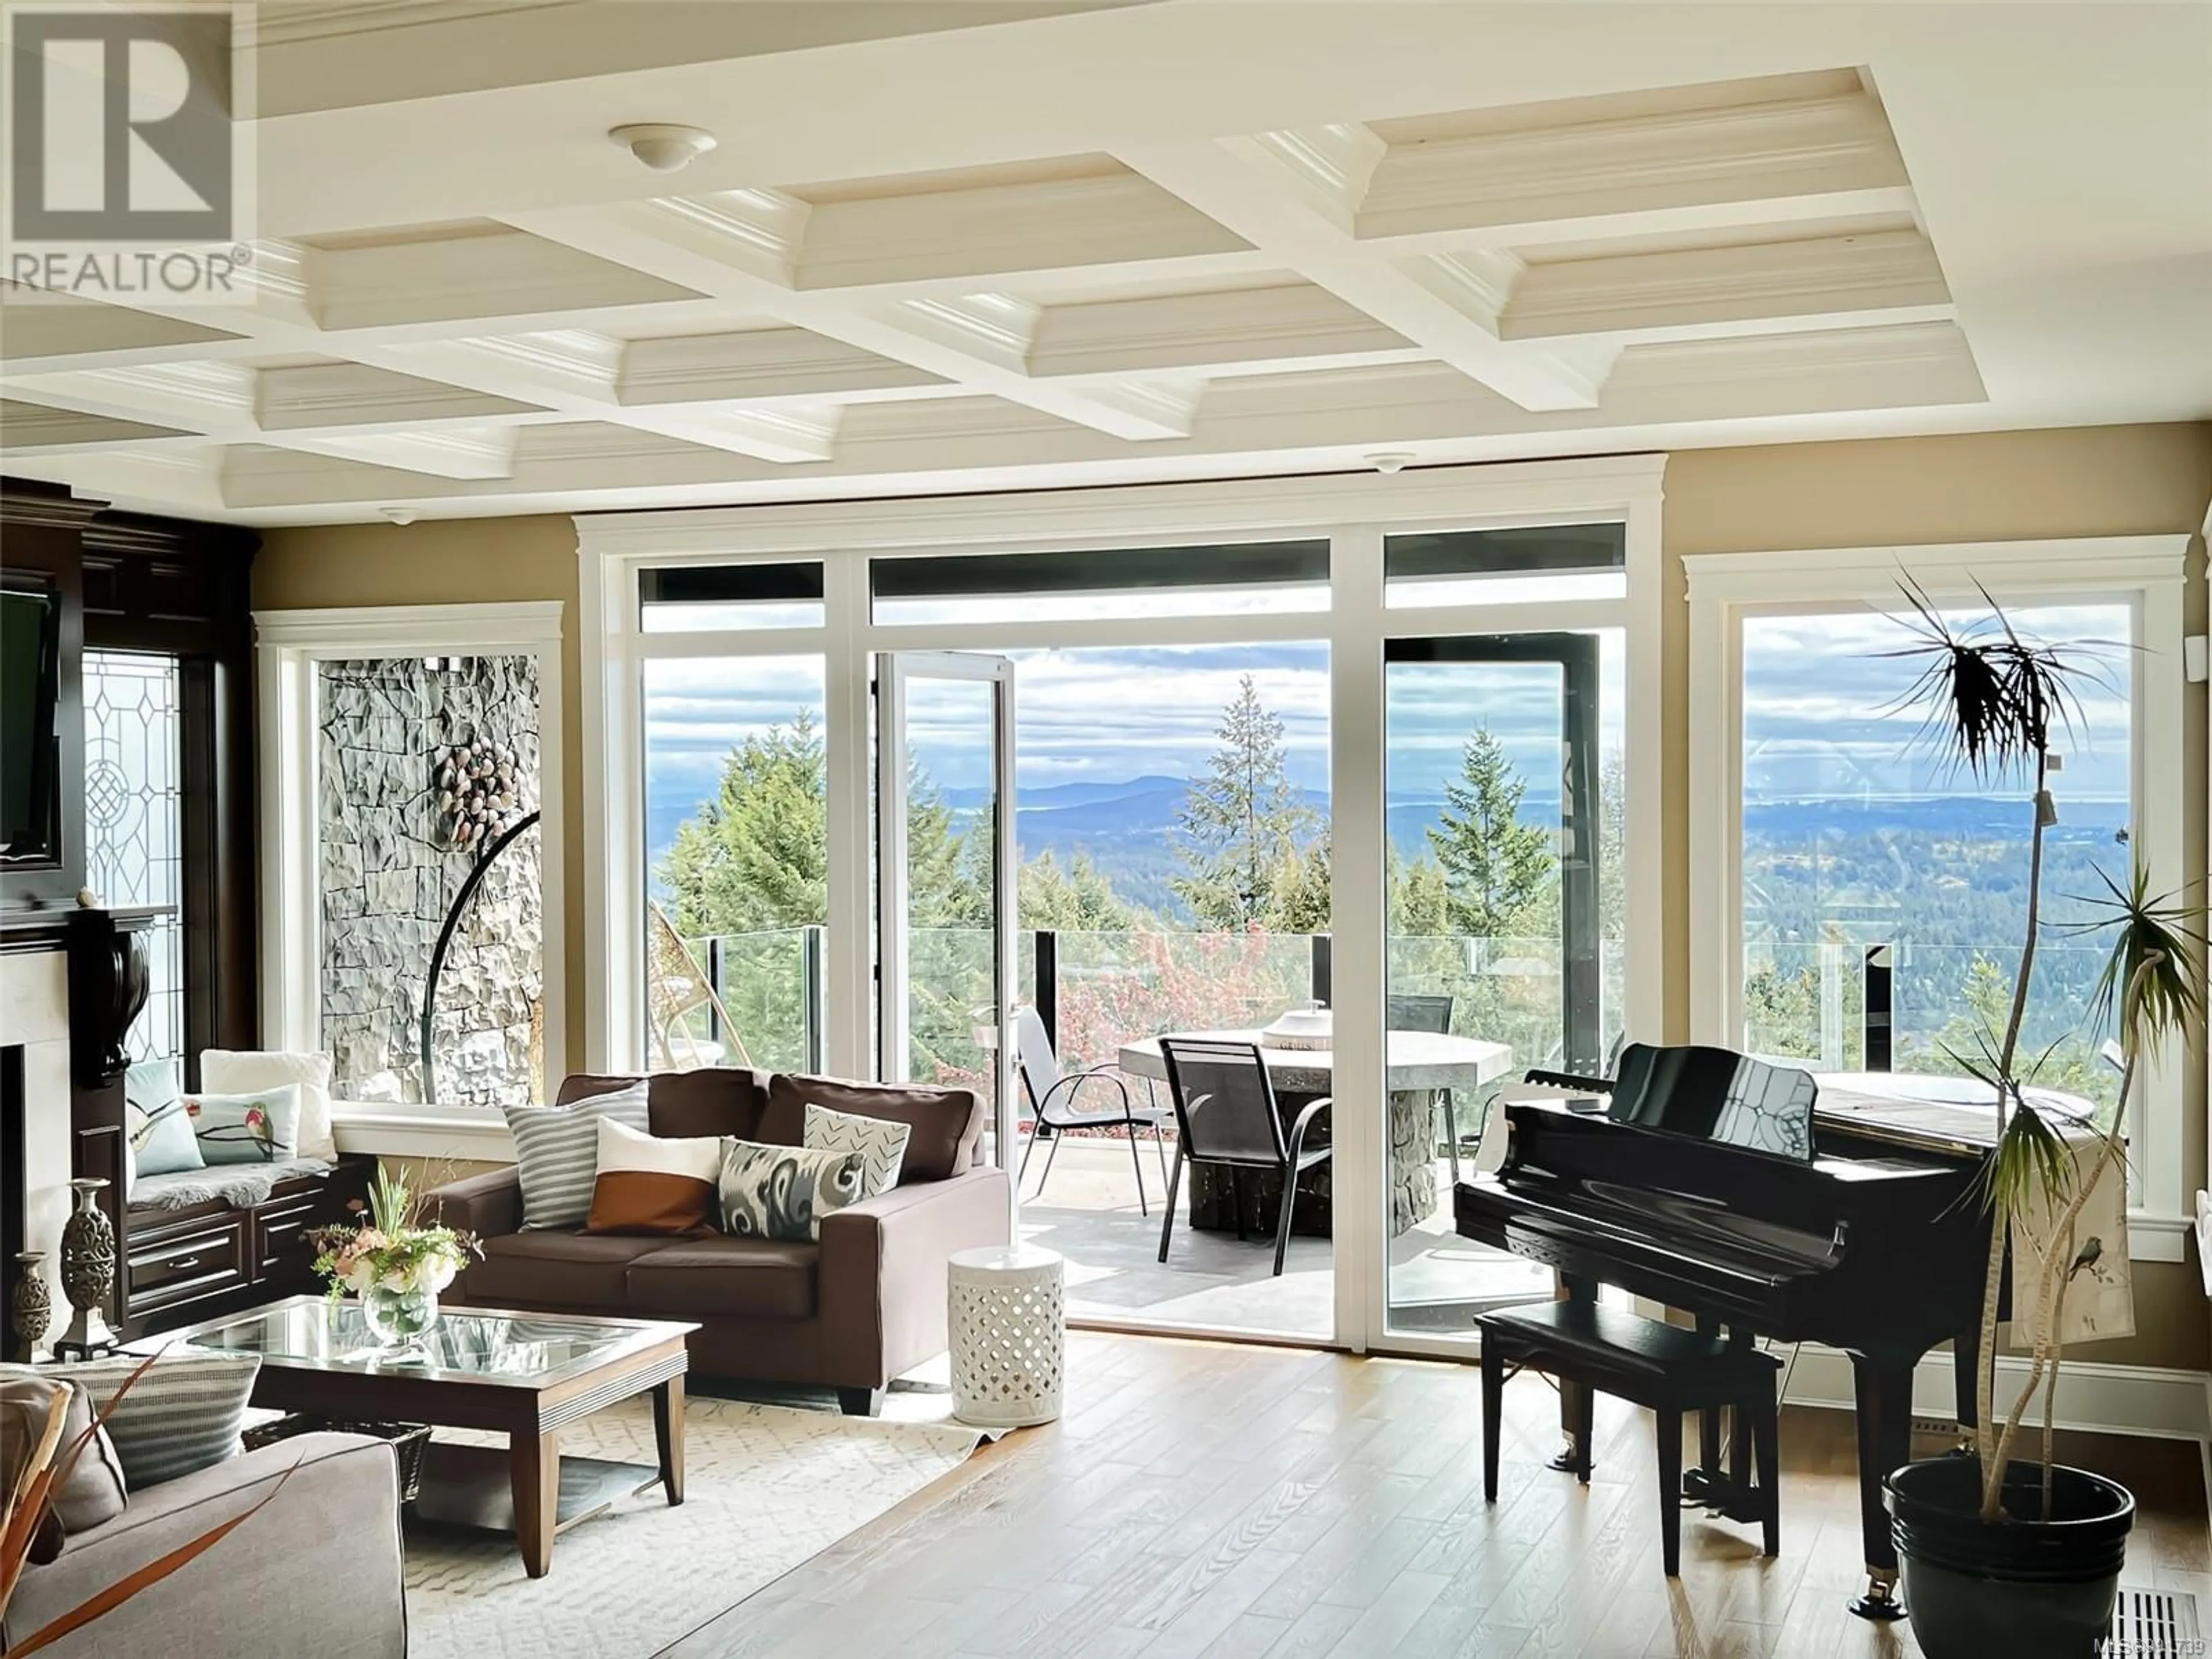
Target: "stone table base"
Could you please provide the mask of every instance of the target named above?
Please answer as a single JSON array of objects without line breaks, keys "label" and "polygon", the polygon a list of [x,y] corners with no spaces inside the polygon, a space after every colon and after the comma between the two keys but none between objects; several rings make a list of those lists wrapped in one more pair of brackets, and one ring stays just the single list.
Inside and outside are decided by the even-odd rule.
[{"label": "stone table base", "polygon": [[[1434,1213],[1440,1201],[1435,1172],[1435,1091],[1395,1091],[1389,1095],[1391,1237],[1399,1237]],[[1202,1231],[1235,1232],[1241,1210],[1246,1236],[1263,1239],[1272,1237],[1279,1212],[1280,1176],[1272,1172],[1193,1162],[1184,1174],[1189,1197],[1189,1224]],[[1299,1182],[1291,1229],[1297,1236],[1326,1237],[1332,1236],[1334,1161],[1309,1169]],[[1287,1126],[1314,1097],[1279,1093],[1278,1099]],[[1310,1133],[1309,1145],[1327,1145],[1331,1139],[1326,1118]]]}]

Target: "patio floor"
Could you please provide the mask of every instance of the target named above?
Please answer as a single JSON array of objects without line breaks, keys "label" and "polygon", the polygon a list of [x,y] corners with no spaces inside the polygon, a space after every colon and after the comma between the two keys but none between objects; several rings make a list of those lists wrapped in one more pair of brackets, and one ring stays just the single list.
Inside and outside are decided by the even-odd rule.
[{"label": "patio floor", "polygon": [[[1140,1214],[1127,1143],[1068,1137],[1038,1194],[1048,1142],[1034,1156],[1024,1188],[1020,1229],[1025,1240],[1059,1251],[1065,1258],[1070,1318],[1216,1328],[1313,1338],[1329,1337],[1334,1328],[1333,1247],[1326,1238],[1292,1237],[1282,1277],[1271,1276],[1273,1239],[1193,1231],[1182,1203],[1166,1265],[1157,1261],[1165,1180],[1149,1139],[1139,1142],[1150,1216]],[[1393,1328],[1426,1334],[1462,1334],[1481,1308],[1552,1294],[1549,1270],[1462,1239],[1453,1229],[1449,1206],[1449,1167],[1440,1159],[1437,1189],[1444,1202],[1435,1214],[1390,1243]]]}]

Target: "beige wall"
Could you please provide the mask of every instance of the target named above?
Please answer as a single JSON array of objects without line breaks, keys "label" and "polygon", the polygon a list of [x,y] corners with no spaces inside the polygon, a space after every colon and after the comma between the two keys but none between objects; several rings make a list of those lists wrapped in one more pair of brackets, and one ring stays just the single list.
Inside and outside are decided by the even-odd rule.
[{"label": "beige wall", "polygon": [[[2198,531],[2212,495],[2212,425],[2110,428],[1684,452],[1671,458],[1665,477],[1663,667],[1666,754],[1662,818],[1668,930],[1667,1026],[1672,1038],[1687,1035],[1687,620],[1680,556],[1688,553]],[[255,568],[254,603],[261,609],[556,599],[568,603],[564,663],[568,823],[582,824],[574,538],[566,518],[537,517],[270,532]],[[2083,1358],[2203,1369],[2212,1337],[2194,1263],[2138,1267],[2138,1338],[2083,1352]],[[2191,685],[2185,724],[2188,869],[2206,868],[2204,688]],[[582,1066],[582,836],[567,836],[569,1065]],[[2192,1043],[2185,1185],[2193,1193],[2206,1175],[2203,1033]],[[2191,563],[2188,630],[2204,631],[2206,602],[2201,556]]]},{"label": "beige wall", "polygon": [[[1686,554],[2063,537],[2191,532],[2201,530],[2212,495],[2212,424],[2172,424],[1694,451],[1674,454],[1666,471],[1663,523],[1665,787],[1662,811],[1667,915],[1667,1023],[1670,1037],[1687,1036],[1688,627],[1681,557]],[[2195,1262],[2136,1266],[2137,1337],[2076,1351],[2080,1359],[2203,1369],[2212,1340],[2203,1287]],[[2206,869],[2206,698],[2203,685],[2190,685],[2184,727],[2186,870]],[[2185,1190],[2204,1185],[2206,1159],[2205,1036],[2193,1036],[2186,1074]],[[2204,632],[2207,606],[2201,544],[2190,563],[2186,630]]]}]

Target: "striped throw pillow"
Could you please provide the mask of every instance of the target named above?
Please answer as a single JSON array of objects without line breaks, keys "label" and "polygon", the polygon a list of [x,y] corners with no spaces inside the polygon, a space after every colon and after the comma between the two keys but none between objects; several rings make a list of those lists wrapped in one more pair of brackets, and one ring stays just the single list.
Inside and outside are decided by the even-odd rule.
[{"label": "striped throw pillow", "polygon": [[[162,1355],[132,1386],[104,1425],[130,1492],[180,1478],[239,1455],[243,1419],[262,1360],[258,1354],[180,1347]],[[125,1355],[37,1368],[37,1376],[74,1382],[85,1393],[94,1413],[103,1409],[143,1359]]]},{"label": "striped throw pillow", "polygon": [[861,1197],[872,1199],[896,1185],[913,1129],[908,1123],[836,1111],[808,1102],[805,1108],[802,1138],[804,1146],[811,1150],[860,1153],[864,1160]]},{"label": "striped throw pillow", "polygon": [[581,1099],[562,1107],[508,1106],[503,1111],[517,1152],[518,1177],[523,1201],[525,1230],[577,1229],[586,1224],[597,1171],[598,1123],[602,1115],[642,1133],[648,1131],[647,1084],[642,1079],[623,1089]]}]

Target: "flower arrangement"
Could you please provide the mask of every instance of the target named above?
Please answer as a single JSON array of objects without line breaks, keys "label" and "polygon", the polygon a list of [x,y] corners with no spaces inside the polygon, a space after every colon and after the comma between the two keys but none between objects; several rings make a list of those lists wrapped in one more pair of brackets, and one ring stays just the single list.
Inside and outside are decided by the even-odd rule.
[{"label": "flower arrangement", "polygon": [[[329,1281],[331,1299],[337,1301],[349,1292],[366,1297],[372,1291],[434,1295],[447,1287],[472,1255],[482,1255],[481,1246],[469,1232],[442,1225],[424,1225],[422,1207],[403,1176],[380,1162],[363,1224],[321,1228],[312,1237],[318,1252],[313,1271]],[[362,1206],[357,1199],[352,1206],[357,1213]]]}]

